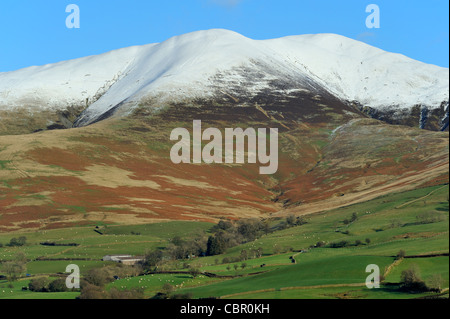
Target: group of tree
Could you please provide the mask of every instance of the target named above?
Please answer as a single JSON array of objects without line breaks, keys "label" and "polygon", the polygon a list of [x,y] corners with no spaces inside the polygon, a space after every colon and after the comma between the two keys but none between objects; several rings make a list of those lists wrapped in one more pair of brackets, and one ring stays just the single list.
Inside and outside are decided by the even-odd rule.
[{"label": "group of tree", "polygon": [[5,273],[8,280],[11,281],[16,281],[26,270],[27,257],[26,256],[23,252],[17,252],[13,257],[11,260],[5,261],[1,264],[1,268],[3,273]]},{"label": "group of tree", "polygon": [[207,248],[207,240],[206,235],[200,234],[195,237],[191,239],[183,240],[180,236],[175,236],[171,241],[168,246],[166,246],[164,250],[165,256],[169,259],[178,260],[187,259],[193,257],[204,256]]},{"label": "group of tree", "polygon": [[[219,255],[224,253],[230,248],[248,242],[252,241],[271,231],[267,221],[256,219],[244,219],[236,221],[222,220],[210,229],[210,234],[201,233],[192,238],[184,239],[178,236],[171,239],[169,244],[165,247],[150,251],[145,253],[144,260],[141,264],[143,268],[146,272],[160,270],[170,261],[179,260],[185,260],[198,257]],[[232,261],[223,259],[223,263],[232,262],[240,262],[245,260],[262,256],[262,249],[241,250],[241,255],[236,257]],[[216,263],[220,263],[217,259]]]},{"label": "group of tree", "polygon": [[426,281],[423,280],[420,274],[420,269],[416,264],[412,264],[408,269],[402,271],[401,276],[400,286],[400,290],[412,293],[429,292],[440,292],[442,288],[444,281],[440,274],[434,274]]},{"label": "group of tree", "polygon": [[349,218],[344,219],[343,222],[346,225],[350,224],[356,221],[357,219],[358,218],[356,213],[352,213],[351,217]]},{"label": "group of tree", "polygon": [[179,293],[175,293],[175,287],[169,283],[165,283],[162,287],[160,292],[159,292],[153,297],[150,299],[192,299],[193,297],[192,293],[185,293],[181,294]]},{"label": "group of tree", "polygon": [[239,257],[239,261],[244,261],[250,259],[258,258],[262,257],[263,253],[263,248],[259,247],[260,248],[252,249],[245,249],[241,250]]},{"label": "group of tree", "polygon": [[435,211],[427,211],[429,212],[424,212],[417,215],[416,218],[417,221],[416,224],[425,224],[434,223],[438,222],[442,220],[442,215]]},{"label": "group of tree", "polygon": [[66,282],[64,278],[59,278],[52,280],[46,277],[38,277],[40,278],[35,278],[30,281],[28,287],[29,290],[35,292],[65,292],[71,290],[66,286]]},{"label": "group of tree", "polygon": [[[107,289],[105,285],[119,278],[125,278],[142,274],[142,268],[139,266],[127,266],[119,263],[112,265],[106,266],[99,268],[94,268],[87,271],[80,281],[80,295],[76,298],[81,299],[142,299],[144,296],[142,289],[118,289],[114,287]],[[66,279],[64,278],[51,279],[47,277],[37,277],[39,278],[34,278],[29,282],[28,289],[34,292],[55,292],[78,291],[78,289],[69,289],[66,285]]]},{"label": "group of tree", "polygon": [[227,221],[220,221],[213,229],[214,234],[210,236],[207,241],[206,254],[208,256],[223,254],[227,249],[244,243],[253,241],[263,235],[271,232],[269,222],[257,219],[245,219],[243,220],[239,220],[235,222]]},{"label": "group of tree", "polygon": [[[242,270],[246,268],[247,267],[247,263],[243,262],[245,263],[241,263],[240,265],[238,264],[234,264],[233,267],[236,272],[239,268],[239,266]],[[227,265],[226,269],[229,271],[230,271],[232,267],[230,266],[232,265]]]},{"label": "group of tree", "polygon": [[396,256],[397,261],[398,260],[404,258],[406,256],[406,252],[402,249],[400,250],[399,250]]},{"label": "group of tree", "polygon": [[[331,248],[341,248],[351,246],[359,246],[363,245],[363,242],[361,240],[357,239],[352,245],[348,240],[343,240],[336,242],[332,242],[328,244],[328,247]],[[314,246],[317,247],[323,247],[327,245],[323,242],[319,242]],[[367,245],[371,242],[370,238],[366,238],[365,240],[365,244]]]},{"label": "group of tree", "polygon": [[[27,238],[25,236],[21,236],[17,238],[15,237],[10,239],[9,243],[8,243],[4,246],[14,247],[23,246],[26,244]],[[4,244],[0,243],[0,247],[3,247],[3,245]]]},{"label": "group of tree", "polygon": [[80,288],[81,292],[78,299],[140,299],[144,298],[144,294],[143,290],[138,288],[124,289],[118,289],[114,287],[107,289],[105,285],[119,278],[123,278],[135,276],[143,274],[143,270],[139,265],[129,266],[118,263],[113,265],[90,269],[83,277],[80,282]]},{"label": "group of tree", "polygon": [[[209,235],[202,233],[193,238],[188,239],[184,239],[179,236],[175,236],[166,247],[147,252],[142,265],[145,271],[152,271],[161,270],[167,262],[175,260],[186,260],[192,258],[204,256],[213,256],[225,253],[229,248],[253,241],[275,230],[279,230],[280,225],[285,225],[281,228],[299,226],[308,222],[302,217],[297,217],[289,215],[277,225],[271,227],[268,221],[254,218],[250,219],[243,219],[235,221],[227,220],[220,220],[216,225],[211,228]],[[249,259],[262,257],[262,248],[256,249],[242,250],[240,256],[228,257],[223,257],[222,263],[242,262]],[[216,259],[216,265],[220,261]]]},{"label": "group of tree", "polygon": [[303,225],[308,223],[304,217],[302,216],[297,216],[297,217],[293,215],[289,215],[277,225],[274,228],[277,230],[281,230],[289,228]]},{"label": "group of tree", "polygon": [[104,287],[97,286],[85,281],[81,283],[81,294],[76,298],[81,299],[143,299],[144,295],[143,290],[138,288],[124,289],[118,289],[114,287],[107,289]]},{"label": "group of tree", "polygon": [[[238,256],[227,256],[222,258],[221,263],[224,264],[234,263],[241,262],[251,259],[258,258],[262,257],[263,252],[263,248],[259,248],[255,249],[243,249]],[[215,263],[217,266],[220,262],[218,258],[215,259]]]}]

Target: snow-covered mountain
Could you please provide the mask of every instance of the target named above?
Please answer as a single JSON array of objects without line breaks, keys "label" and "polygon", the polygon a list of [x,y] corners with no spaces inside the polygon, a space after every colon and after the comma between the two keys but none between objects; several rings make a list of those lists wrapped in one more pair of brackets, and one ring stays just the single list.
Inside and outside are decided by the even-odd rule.
[{"label": "snow-covered mountain", "polygon": [[86,108],[76,121],[75,125],[87,125],[115,112],[125,114],[141,105],[151,105],[155,109],[169,102],[180,102],[197,98],[212,98],[219,92],[227,94],[231,88],[239,87],[241,95],[254,95],[266,90],[275,90],[288,94],[294,90],[304,90],[310,92],[328,92],[346,103],[351,102],[362,107],[368,107],[372,113],[389,113],[393,116],[400,116],[412,108],[419,106],[427,110],[440,109],[449,99],[449,69],[416,61],[400,54],[390,53],[358,41],[334,34],[301,35],[269,40],[253,40],[231,31],[218,29],[185,34],[171,38],[161,43],[125,48],[98,55],[42,66],[35,66],[11,72],[0,73],[0,111],[25,108],[34,112],[45,110],[62,111],[73,106]]}]

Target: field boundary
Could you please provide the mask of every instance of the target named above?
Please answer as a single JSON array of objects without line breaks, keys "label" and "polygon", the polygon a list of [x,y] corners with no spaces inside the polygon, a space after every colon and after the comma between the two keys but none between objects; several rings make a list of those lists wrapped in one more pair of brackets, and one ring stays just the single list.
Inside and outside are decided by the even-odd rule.
[{"label": "field boundary", "polygon": [[296,290],[317,289],[322,288],[326,288],[347,287],[361,287],[367,285],[364,283],[350,283],[346,284],[334,284],[324,285],[302,286],[295,286],[291,287],[273,288],[265,289],[236,293],[220,296],[220,298],[228,298],[242,295],[258,293],[271,292],[275,291]]},{"label": "field boundary", "polygon": [[398,209],[405,206],[415,202],[423,199],[426,198],[435,192],[442,189],[443,188],[448,187],[448,184],[432,191],[426,195],[421,197],[408,202],[407,202],[395,207],[395,209]]}]

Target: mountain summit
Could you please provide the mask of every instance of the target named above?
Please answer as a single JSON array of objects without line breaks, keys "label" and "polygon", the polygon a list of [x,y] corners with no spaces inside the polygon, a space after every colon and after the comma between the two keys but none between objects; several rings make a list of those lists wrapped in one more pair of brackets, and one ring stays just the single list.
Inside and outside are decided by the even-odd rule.
[{"label": "mountain summit", "polygon": [[11,72],[0,73],[0,113],[5,120],[17,112],[33,114],[37,123],[36,113],[43,113],[41,128],[55,128],[87,125],[116,114],[126,115],[140,107],[145,107],[154,112],[174,103],[190,103],[197,100],[216,100],[228,95],[236,103],[245,106],[254,98],[263,99],[264,95],[277,93],[280,97],[303,92],[315,95],[328,94],[368,115],[391,123],[415,125],[436,130],[442,128],[442,122],[448,112],[449,88],[449,69],[416,61],[400,54],[390,53],[358,41],[334,34],[301,35],[268,40],[253,40],[231,31],[220,29],[194,32],[171,38],[161,43],[125,48],[98,55],[41,66],[35,66]]}]

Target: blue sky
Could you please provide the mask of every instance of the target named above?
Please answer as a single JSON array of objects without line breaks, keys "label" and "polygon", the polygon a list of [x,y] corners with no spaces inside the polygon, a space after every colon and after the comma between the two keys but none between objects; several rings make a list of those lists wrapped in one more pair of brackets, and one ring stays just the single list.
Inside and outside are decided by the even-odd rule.
[{"label": "blue sky", "polygon": [[[411,1],[401,0],[280,0],[276,1],[252,0],[119,0],[0,0],[0,72],[9,71],[33,65],[41,65],[105,52],[123,47],[164,41],[170,37],[193,31],[215,28],[223,28],[232,30],[254,39],[265,39],[298,34],[319,33],[335,33],[359,40],[388,51],[400,53],[421,61],[447,67],[449,63],[449,4],[447,0]],[[65,22],[69,14],[65,12],[66,6],[73,3],[79,5],[81,26],[77,29],[67,29]],[[366,28],[366,6],[373,3],[380,7],[380,29]]]}]

